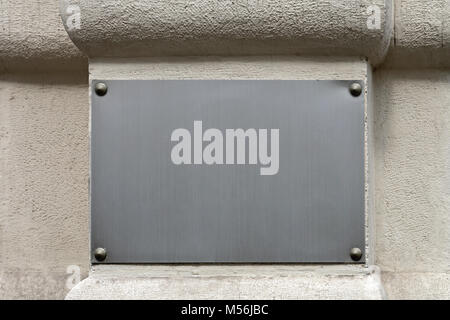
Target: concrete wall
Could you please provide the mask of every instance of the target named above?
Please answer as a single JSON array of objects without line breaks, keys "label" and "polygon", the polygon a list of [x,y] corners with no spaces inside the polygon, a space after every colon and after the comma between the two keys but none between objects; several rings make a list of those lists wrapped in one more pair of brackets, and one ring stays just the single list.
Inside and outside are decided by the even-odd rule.
[{"label": "concrete wall", "polygon": [[398,70],[382,69],[375,72],[374,83],[376,90],[375,106],[376,112],[376,199],[376,264],[381,268],[386,291],[391,298],[450,298],[450,125],[450,70]]},{"label": "concrete wall", "polygon": [[12,74],[0,76],[0,259],[0,298],[63,298],[66,292],[67,268],[71,265],[79,265],[82,275],[87,275],[89,266],[88,225],[88,112],[87,78],[85,74]]},{"label": "concrete wall", "polygon": [[[323,35],[314,39],[307,22],[296,29],[298,33],[280,32],[285,54],[302,53],[324,53],[321,64],[332,74],[341,72],[338,55],[351,54],[369,56],[371,64],[379,64],[373,72],[373,95],[375,140],[372,166],[375,170],[373,206],[375,255],[374,263],[381,268],[384,287],[389,298],[450,298],[450,28],[450,5],[448,0],[398,0],[393,3],[392,22],[389,18],[390,1],[375,1],[384,9],[383,30],[373,35],[358,27],[358,45],[350,45],[351,33],[339,40],[339,34],[352,28],[343,29],[332,19],[322,27],[315,23],[312,30]],[[89,108],[87,58],[73,44],[62,25],[57,2],[52,0],[14,1],[0,0],[0,298],[63,298],[69,290],[65,282],[72,279],[66,268],[71,265],[79,265],[82,278],[87,276],[89,268],[88,149],[88,126]],[[226,73],[228,63],[223,61],[208,69],[199,62],[164,65],[164,59],[153,65],[161,76],[199,69],[205,77],[212,77],[218,72]],[[313,23],[318,9],[325,8],[321,22],[340,12],[340,19],[355,13],[354,9],[335,12],[344,2],[323,1],[319,7],[297,7]],[[240,40],[233,45],[248,54],[267,54],[271,44],[264,41],[265,34],[256,32],[247,49]],[[294,58],[266,56],[255,59],[261,68],[272,68],[275,79],[286,71],[277,71],[277,65]],[[85,33],[76,39],[80,48],[84,37],[87,52],[102,56],[101,45]],[[232,63],[246,76],[259,68],[246,68],[249,58],[235,57]],[[134,34],[141,51],[155,40]],[[115,57],[123,54],[122,45],[127,43],[127,32],[121,33],[122,44],[113,49]],[[364,45],[364,38],[369,38],[367,47],[377,51],[372,53],[357,48]],[[140,20],[154,28],[162,25],[157,21]],[[127,2],[129,15],[141,9]],[[391,44],[386,60],[382,58],[386,42]],[[203,41],[204,55],[214,46]],[[102,73],[108,74],[113,65],[105,63]],[[112,17],[119,12],[120,6],[108,11]],[[314,70],[305,67],[299,71],[314,74]],[[283,25],[287,28],[293,27],[288,18]],[[302,47],[302,43],[316,44],[316,47]],[[164,50],[164,42],[158,41],[159,50]],[[356,23],[357,19],[348,17],[347,23]],[[95,19],[101,10],[91,11]],[[296,34],[295,42],[285,41]],[[192,54],[196,45],[187,47]],[[225,29],[231,36],[235,29]],[[305,61],[304,67],[316,65]],[[190,12],[201,12],[195,6]],[[287,11],[294,16],[300,11]],[[130,68],[125,64],[120,64],[120,68]],[[91,66],[91,71],[97,72],[96,66]],[[94,2],[78,1],[83,5]],[[194,22],[185,28],[196,27]],[[327,43],[335,49],[325,48]],[[390,39],[390,22],[393,26]],[[326,34],[335,35],[327,39]]]}]

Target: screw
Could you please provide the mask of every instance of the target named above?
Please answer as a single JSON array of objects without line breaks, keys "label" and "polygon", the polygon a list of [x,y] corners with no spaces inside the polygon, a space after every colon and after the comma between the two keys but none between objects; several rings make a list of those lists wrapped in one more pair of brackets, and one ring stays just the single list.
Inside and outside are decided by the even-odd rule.
[{"label": "screw", "polygon": [[356,82],[355,82],[350,85],[349,90],[352,96],[356,97],[360,96],[361,92],[362,92],[362,88],[360,84]]},{"label": "screw", "polygon": [[104,261],[106,259],[107,255],[106,249],[102,248],[96,248],[94,252],[94,256],[97,261]]},{"label": "screw", "polygon": [[99,82],[95,84],[95,93],[99,96],[103,96],[107,94],[108,88],[106,84],[101,82]]},{"label": "screw", "polygon": [[362,255],[362,253],[361,249],[357,248],[352,248],[350,251],[350,256],[353,261],[359,261],[361,259]]}]

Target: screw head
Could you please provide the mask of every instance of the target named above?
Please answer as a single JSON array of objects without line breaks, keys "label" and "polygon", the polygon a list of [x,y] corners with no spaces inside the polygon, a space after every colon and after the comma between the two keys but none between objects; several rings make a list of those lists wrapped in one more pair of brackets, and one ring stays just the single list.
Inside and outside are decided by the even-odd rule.
[{"label": "screw head", "polygon": [[104,261],[106,259],[107,255],[106,249],[102,248],[96,248],[94,252],[94,256],[97,261]]},{"label": "screw head", "polygon": [[352,248],[350,251],[350,256],[353,261],[359,261],[361,259],[362,255],[362,253],[361,249],[357,248]]},{"label": "screw head", "polygon": [[356,82],[355,82],[350,85],[349,90],[352,96],[356,97],[360,96],[362,92],[362,88],[360,84]]},{"label": "screw head", "polygon": [[106,84],[101,82],[99,82],[95,84],[95,93],[99,96],[103,96],[107,94],[108,89]]}]

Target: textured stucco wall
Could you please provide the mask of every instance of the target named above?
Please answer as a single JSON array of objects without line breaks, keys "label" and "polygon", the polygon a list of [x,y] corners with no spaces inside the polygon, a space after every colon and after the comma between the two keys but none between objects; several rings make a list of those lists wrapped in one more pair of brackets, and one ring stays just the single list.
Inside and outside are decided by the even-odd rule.
[{"label": "textured stucco wall", "polygon": [[59,14],[58,1],[54,0],[34,0],[30,1],[10,0],[0,0],[0,72],[7,72],[11,70],[44,71],[59,69],[65,69],[82,70],[87,68],[87,60],[81,52],[77,49],[68,36],[61,21]]},{"label": "textured stucco wall", "polygon": [[450,0],[394,0],[394,36],[391,42],[391,47],[387,58],[384,62],[384,67],[393,66],[397,68],[450,68]]},{"label": "textured stucco wall", "polygon": [[[369,54],[380,57],[392,26],[393,33],[387,58],[374,72],[375,140],[374,164],[376,171],[374,207],[376,213],[375,220],[376,264],[381,267],[384,286],[390,298],[450,298],[449,216],[450,102],[450,0],[395,0],[390,23],[387,10],[383,32],[371,33],[361,29],[364,9],[355,16],[355,0],[348,11],[338,9],[351,1],[335,1],[323,1],[308,9],[304,3],[295,9],[274,13],[283,18],[282,24],[269,24],[284,45],[274,49],[284,53],[317,52],[324,54]],[[89,268],[88,223],[88,89],[87,60],[71,41],[62,24],[57,0],[0,0],[0,298],[63,298],[66,293],[67,265],[79,265],[84,276]],[[100,5],[86,16],[93,17],[91,30],[101,27],[108,32],[109,40],[120,39],[126,54],[147,53],[134,51],[133,37],[145,43],[159,45],[148,55],[175,54],[205,54],[211,51],[222,54],[257,53],[269,54],[274,42],[262,40],[269,34],[254,11],[248,14],[245,7],[239,9],[240,18],[256,18],[255,33],[244,33],[248,38],[232,41],[191,43],[188,47],[178,47],[183,31],[193,30],[196,37],[220,35],[238,36],[245,23],[234,29],[230,10],[214,23],[203,20],[191,21],[194,14],[202,13],[198,6],[192,5],[187,14],[160,7],[162,20],[151,14],[122,30],[117,16],[119,0],[108,1],[112,7],[106,10],[108,19],[99,21],[104,8]],[[317,77],[321,65],[329,71],[327,77],[342,73],[344,64],[334,57],[321,59],[321,64],[307,63],[295,68],[287,62],[294,57],[256,57],[257,68],[249,67],[248,58],[234,58],[241,77],[258,77],[262,67],[274,78],[281,76],[295,78],[307,74]],[[103,62],[102,74],[109,75],[136,67],[130,76],[139,78],[149,71],[159,76],[179,74],[195,69],[204,77],[231,76],[225,62],[208,63],[209,67],[199,67],[200,62],[165,64],[161,57],[148,71],[144,65]],[[119,45],[111,52],[102,48],[102,32],[88,34],[86,29],[76,39],[92,41],[85,44],[96,56],[123,55]],[[149,1],[123,1],[128,9],[122,18],[133,18]],[[306,14],[299,25],[291,23],[301,12]],[[170,45],[163,40],[177,35],[179,39]],[[156,38],[146,31],[160,27]],[[374,1],[382,7],[392,1]],[[351,42],[353,30],[357,30],[356,42]],[[222,30],[218,20],[229,26]],[[208,17],[214,16],[214,8],[210,8]],[[77,1],[94,5],[101,2]],[[205,24],[215,28],[202,29]],[[94,65],[90,72],[98,72]],[[315,18],[322,7],[323,13]]]},{"label": "textured stucco wall", "polygon": [[388,296],[392,298],[450,298],[450,97],[450,70],[376,70],[374,79],[376,91],[375,104],[376,142],[376,153],[375,166],[376,176],[376,263],[383,272],[383,278]]},{"label": "textured stucco wall", "polygon": [[378,268],[367,268],[355,265],[235,265],[176,265],[130,266],[99,265],[94,267],[89,278],[82,282],[69,293],[66,299],[184,299],[192,300],[201,299],[227,299],[231,300],[240,299],[248,300],[295,299],[337,299],[372,300],[385,298],[385,293],[380,283],[380,277]]},{"label": "textured stucco wall", "polygon": [[0,299],[19,298],[63,298],[67,291],[66,280],[70,275],[66,273],[68,265],[79,265],[82,276],[87,274],[89,266],[88,209],[88,113],[87,76],[70,73],[70,77],[66,74],[0,75],[0,277]]}]

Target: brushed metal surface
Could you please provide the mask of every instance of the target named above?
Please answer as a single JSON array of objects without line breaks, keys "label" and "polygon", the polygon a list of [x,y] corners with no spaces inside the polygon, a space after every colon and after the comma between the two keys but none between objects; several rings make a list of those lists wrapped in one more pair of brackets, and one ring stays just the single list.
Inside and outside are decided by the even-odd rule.
[{"label": "brushed metal surface", "polygon": [[[348,254],[353,247],[364,249],[364,96],[354,97],[349,92],[349,86],[353,81],[224,80],[101,80],[109,88],[106,96],[91,95],[91,248],[105,248],[108,253],[105,263],[274,262],[337,262],[354,263]],[[175,165],[171,160],[171,151],[176,142],[171,142],[171,133],[178,128],[186,128],[193,134],[194,121],[203,121],[203,132],[208,128],[227,129],[279,129],[279,172],[274,175],[260,175],[260,165],[224,164],[189,164]],[[93,80],[92,89],[100,80]]]}]

